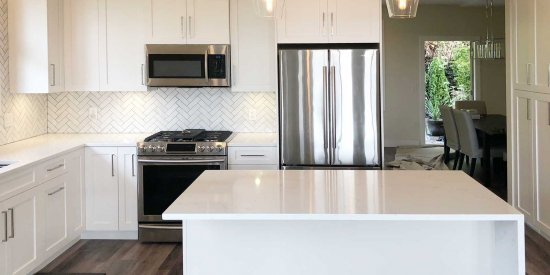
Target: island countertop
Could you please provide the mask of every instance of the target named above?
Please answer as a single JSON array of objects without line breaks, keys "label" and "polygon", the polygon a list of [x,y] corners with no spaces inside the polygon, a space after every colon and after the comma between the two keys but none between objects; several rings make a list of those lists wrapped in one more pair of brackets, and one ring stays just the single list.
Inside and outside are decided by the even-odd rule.
[{"label": "island countertop", "polygon": [[464,173],[455,171],[366,171],[328,170],[326,171],[206,171],[164,212],[163,219],[168,220],[523,220],[522,215],[511,206]]}]

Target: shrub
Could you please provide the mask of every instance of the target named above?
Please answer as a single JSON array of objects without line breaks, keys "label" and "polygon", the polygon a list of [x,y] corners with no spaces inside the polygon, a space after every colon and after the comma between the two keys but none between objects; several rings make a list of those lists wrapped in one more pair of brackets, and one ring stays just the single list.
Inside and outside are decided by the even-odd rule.
[{"label": "shrub", "polygon": [[428,68],[426,76],[426,98],[425,103],[426,113],[430,119],[439,120],[441,116],[439,106],[444,105],[450,106],[452,104],[450,95],[449,90],[449,82],[447,79],[445,72],[446,65],[444,61],[441,57],[434,57]]}]

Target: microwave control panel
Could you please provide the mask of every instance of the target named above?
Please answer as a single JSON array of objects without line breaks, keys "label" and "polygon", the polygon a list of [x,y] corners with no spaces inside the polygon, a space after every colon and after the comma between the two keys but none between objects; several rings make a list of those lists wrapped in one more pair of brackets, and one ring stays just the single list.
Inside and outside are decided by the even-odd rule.
[{"label": "microwave control panel", "polygon": [[226,65],[226,55],[220,54],[209,54],[207,60],[208,58],[208,78],[211,79],[223,79],[227,78]]}]

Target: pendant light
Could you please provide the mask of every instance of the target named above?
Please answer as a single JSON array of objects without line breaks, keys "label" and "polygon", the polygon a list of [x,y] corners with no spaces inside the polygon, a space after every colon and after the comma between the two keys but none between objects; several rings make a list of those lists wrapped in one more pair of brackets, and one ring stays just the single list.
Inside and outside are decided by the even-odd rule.
[{"label": "pendant light", "polygon": [[386,4],[388,9],[388,11],[390,18],[397,18],[402,19],[411,18],[415,18],[416,16],[419,0],[386,0]]},{"label": "pendant light", "polygon": [[471,51],[474,59],[504,59],[505,53],[505,43],[504,39],[497,39],[494,37],[493,24],[493,10],[494,4],[493,0],[486,0],[485,10],[487,23],[486,38],[485,40],[476,41],[472,42]]},{"label": "pendant light", "polygon": [[263,17],[274,17],[276,4],[276,0],[256,0],[257,10],[258,16]]}]

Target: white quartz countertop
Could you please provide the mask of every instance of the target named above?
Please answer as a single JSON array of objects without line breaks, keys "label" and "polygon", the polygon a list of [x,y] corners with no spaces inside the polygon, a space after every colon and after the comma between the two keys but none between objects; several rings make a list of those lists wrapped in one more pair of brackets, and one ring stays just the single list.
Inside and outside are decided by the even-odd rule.
[{"label": "white quartz countertop", "polygon": [[45,159],[52,158],[70,151],[86,146],[136,146],[137,141],[141,141],[150,134],[48,134],[5,145],[0,146],[0,163],[8,162],[9,163],[15,162],[7,167],[0,168],[0,176],[11,172],[19,168],[28,166]]},{"label": "white quartz countertop", "polygon": [[279,137],[277,133],[237,133],[234,138],[229,141],[228,146],[233,147],[274,147],[278,145]]},{"label": "white quartz countertop", "polygon": [[331,171],[206,171],[164,212],[163,219],[170,220],[403,220],[518,220],[523,216],[511,206],[464,173],[457,171],[351,171],[333,170]]}]

